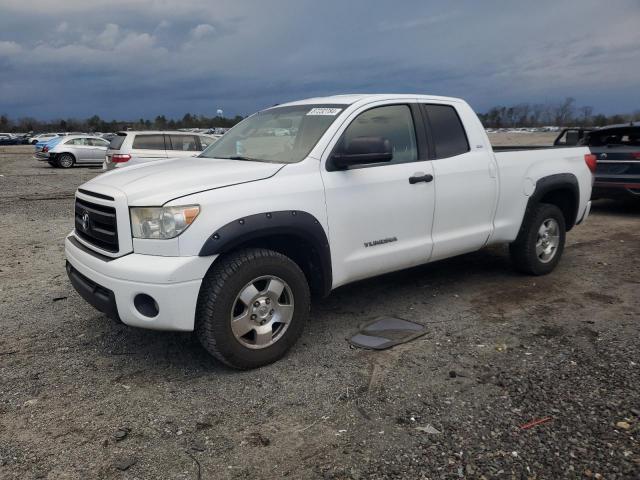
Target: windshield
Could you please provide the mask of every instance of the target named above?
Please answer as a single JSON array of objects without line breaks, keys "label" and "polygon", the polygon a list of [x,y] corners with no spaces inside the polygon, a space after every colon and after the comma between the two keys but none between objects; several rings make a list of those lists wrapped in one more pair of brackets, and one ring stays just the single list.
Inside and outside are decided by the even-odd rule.
[{"label": "windshield", "polygon": [[282,163],[294,163],[303,160],[343,109],[345,105],[311,105],[303,105],[271,108],[252,115],[231,129],[199,155],[200,157],[225,159],[248,160]]}]

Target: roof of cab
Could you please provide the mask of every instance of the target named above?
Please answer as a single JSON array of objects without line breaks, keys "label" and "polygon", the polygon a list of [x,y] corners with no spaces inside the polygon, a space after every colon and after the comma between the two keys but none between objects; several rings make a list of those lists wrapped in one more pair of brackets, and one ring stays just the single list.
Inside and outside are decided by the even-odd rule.
[{"label": "roof of cab", "polygon": [[160,134],[183,135],[200,135],[209,136],[209,134],[198,132],[187,131],[175,130],[124,130],[115,132],[116,135],[123,136],[133,134]]},{"label": "roof of cab", "polygon": [[635,128],[640,127],[640,122],[638,121],[632,121],[627,123],[619,124],[614,124],[601,127],[596,130],[598,132],[605,131],[609,129]]},{"label": "roof of cab", "polygon": [[312,104],[338,104],[350,105],[359,102],[368,103],[366,102],[400,99],[415,99],[436,101],[457,102],[461,102],[460,98],[436,96],[417,94],[344,94],[322,97],[316,97],[289,102],[277,105],[275,106],[288,106]]}]

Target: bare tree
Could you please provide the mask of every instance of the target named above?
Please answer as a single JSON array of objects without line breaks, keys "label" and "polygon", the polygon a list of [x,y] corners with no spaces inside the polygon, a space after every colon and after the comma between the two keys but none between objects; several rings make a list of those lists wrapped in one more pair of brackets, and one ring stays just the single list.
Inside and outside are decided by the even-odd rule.
[{"label": "bare tree", "polygon": [[575,99],[572,97],[567,97],[563,102],[555,107],[555,112],[554,116],[555,124],[559,126],[564,126],[570,123],[573,117],[574,113],[574,107]]},{"label": "bare tree", "polygon": [[581,120],[582,124],[586,126],[590,123],[591,118],[593,114],[593,107],[589,106],[584,106],[579,108],[579,111],[581,116]]}]

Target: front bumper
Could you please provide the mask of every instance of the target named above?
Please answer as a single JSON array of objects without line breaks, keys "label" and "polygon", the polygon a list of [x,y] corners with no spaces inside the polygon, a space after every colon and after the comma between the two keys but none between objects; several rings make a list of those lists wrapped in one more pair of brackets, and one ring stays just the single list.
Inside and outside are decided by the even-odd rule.
[{"label": "front bumper", "polygon": [[97,284],[77,271],[68,260],[66,263],[66,271],[72,285],[82,298],[95,308],[115,320],[120,320],[118,314],[115,296],[113,292]]},{"label": "front bumper", "polygon": [[[193,331],[196,306],[202,279],[217,256],[201,257],[196,256],[184,257],[167,257],[132,253],[118,258],[112,259],[93,252],[78,242],[72,234],[65,240],[65,253],[67,261],[67,271],[72,285],[85,300],[99,310],[111,317],[120,319],[125,324],[136,327],[161,330]],[[146,295],[152,298],[156,303],[159,312],[154,316],[145,315],[135,305],[135,298],[139,295]]]}]

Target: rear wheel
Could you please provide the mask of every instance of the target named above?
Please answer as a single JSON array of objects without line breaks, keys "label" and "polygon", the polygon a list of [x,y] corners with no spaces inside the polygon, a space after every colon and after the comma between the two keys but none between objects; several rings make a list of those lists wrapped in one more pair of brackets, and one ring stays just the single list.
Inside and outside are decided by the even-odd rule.
[{"label": "rear wheel", "polygon": [[515,267],[521,272],[533,275],[543,275],[551,272],[557,265],[562,255],[564,247],[566,234],[565,220],[561,211],[557,206],[549,204],[538,204],[525,218],[523,227],[515,241],[510,244],[510,254]]},{"label": "rear wheel", "polygon": [[256,368],[273,362],[282,357],[297,340],[301,334],[308,315],[310,304],[309,288],[304,274],[295,262],[280,253],[264,249],[244,249],[230,254],[218,260],[204,278],[199,296],[196,314],[196,333],[201,343],[209,353],[229,366],[240,369]]},{"label": "rear wheel", "polygon": [[59,167],[64,168],[70,168],[74,165],[75,161],[74,157],[70,154],[63,154],[58,157],[56,162]]}]

